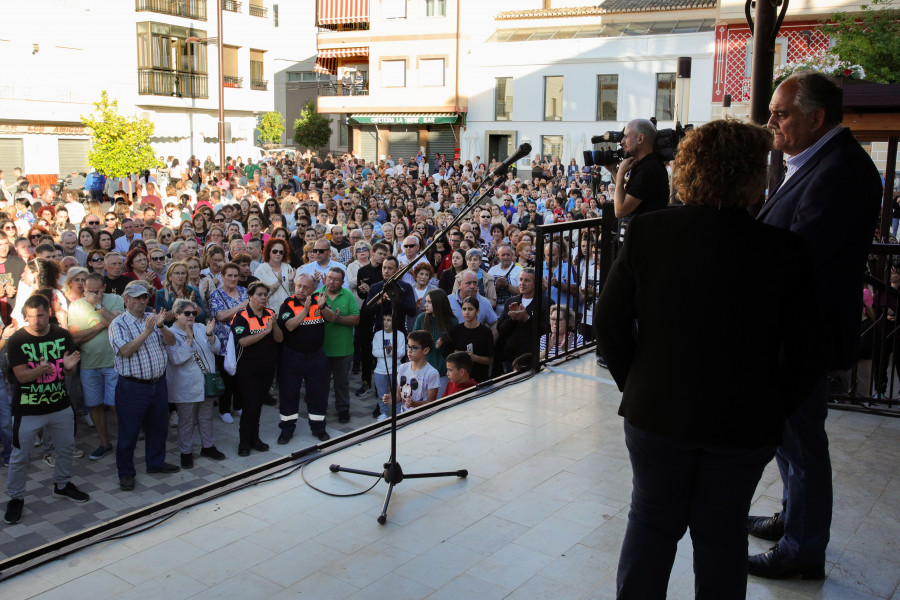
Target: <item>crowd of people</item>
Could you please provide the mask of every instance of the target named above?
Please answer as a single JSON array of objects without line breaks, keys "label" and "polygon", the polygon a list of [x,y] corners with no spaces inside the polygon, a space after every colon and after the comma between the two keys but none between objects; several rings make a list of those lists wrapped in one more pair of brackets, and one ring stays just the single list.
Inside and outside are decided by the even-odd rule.
[{"label": "crowd of people", "polygon": [[[287,444],[295,432],[303,398],[310,432],[319,440],[329,440],[326,417],[332,388],[338,422],[349,423],[351,402],[371,402],[373,418],[381,419],[488,380],[529,359],[537,318],[543,358],[571,350],[592,336],[586,303],[595,298],[599,230],[553,240],[546,253],[541,314],[537,314],[535,271],[536,224],[599,217],[599,206],[616,191],[613,183],[592,187],[586,172],[536,157],[529,179],[509,174],[504,184],[486,193],[460,224],[448,228],[496,164],[423,156],[367,163],[353,156],[291,156],[283,153],[258,160],[228,157],[224,172],[210,160],[161,158],[160,168],[117,180],[95,172],[66,179],[65,185],[40,187],[17,168],[10,183],[0,171],[0,313],[7,364],[0,389],[0,443],[10,482],[6,522],[21,520],[25,478],[33,445],[41,446],[44,461],[55,469],[56,495],[83,502],[89,498],[72,483],[72,458],[102,459],[114,454],[119,485],[124,491],[135,488],[134,450],[143,435],[147,473],[169,473],[193,466],[195,434],[201,441],[200,457],[221,461],[227,455],[216,447],[216,428],[239,425],[239,457],[270,448],[259,436],[262,404],[277,406],[280,414],[278,444]],[[95,445],[77,448],[70,431],[76,418],[94,427]],[[382,295],[384,281],[413,260],[417,263],[402,277],[397,295]],[[171,426],[175,429],[181,461],[167,461],[165,444]],[[389,382],[396,358],[399,386],[393,399]],[[439,232],[445,235],[423,257],[418,256]],[[350,390],[350,374],[360,374],[361,387]]]}]

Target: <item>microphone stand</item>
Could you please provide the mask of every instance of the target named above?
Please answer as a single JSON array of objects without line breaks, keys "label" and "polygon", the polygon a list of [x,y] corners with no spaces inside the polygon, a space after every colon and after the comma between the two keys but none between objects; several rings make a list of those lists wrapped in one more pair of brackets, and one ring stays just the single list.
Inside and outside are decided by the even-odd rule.
[{"label": "microphone stand", "polygon": [[400,282],[402,278],[432,247],[440,238],[445,236],[456,225],[483,199],[484,195],[476,193],[494,177],[489,189],[492,190],[501,184],[507,168],[498,168],[484,179],[467,205],[462,208],[457,216],[441,231],[437,233],[431,243],[426,246],[415,259],[410,261],[384,282],[383,289],[367,301],[365,305],[373,305],[383,300],[386,295],[391,303],[392,321],[394,325],[392,333],[392,365],[390,381],[391,403],[390,457],[383,465],[383,471],[379,472],[355,469],[333,464],[328,467],[332,473],[343,472],[384,479],[388,486],[380,514],[377,518],[378,524],[385,524],[387,511],[394,487],[405,479],[448,477],[466,478],[469,472],[465,469],[445,472],[415,473],[404,473],[397,459],[397,436],[398,352],[398,333],[400,321],[399,307],[404,295]]}]

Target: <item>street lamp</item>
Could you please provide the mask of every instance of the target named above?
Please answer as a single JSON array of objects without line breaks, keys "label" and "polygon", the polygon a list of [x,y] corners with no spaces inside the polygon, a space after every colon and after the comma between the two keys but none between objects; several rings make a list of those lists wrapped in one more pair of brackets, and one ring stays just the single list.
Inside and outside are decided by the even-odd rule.
[{"label": "street lamp", "polygon": [[201,39],[194,36],[188,37],[186,41],[192,43],[208,43],[211,39],[216,39],[218,67],[218,122],[217,126],[220,158],[219,162],[220,172],[226,173],[225,156],[225,139],[224,94],[224,77],[223,73],[224,51],[222,38],[223,36],[223,11],[222,0],[216,0],[217,22],[217,38],[211,38]]}]

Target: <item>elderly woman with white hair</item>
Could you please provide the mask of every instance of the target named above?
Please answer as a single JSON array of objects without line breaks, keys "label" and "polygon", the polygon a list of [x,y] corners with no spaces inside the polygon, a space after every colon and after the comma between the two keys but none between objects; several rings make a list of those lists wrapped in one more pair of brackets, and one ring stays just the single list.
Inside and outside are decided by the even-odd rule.
[{"label": "elderly woman with white hair", "polygon": [[216,374],[215,355],[220,349],[220,342],[213,332],[215,321],[211,319],[206,326],[195,322],[200,312],[198,306],[189,299],[180,298],[174,301],[172,309],[175,315],[175,324],[170,328],[176,339],[176,345],[166,347],[168,358],[166,376],[170,403],[174,403],[178,416],[177,438],[181,457],[181,468],[193,468],[193,442],[195,428],[199,430],[202,446],[200,455],[216,460],[223,460],[226,456],[215,447],[213,440],[213,422],[215,393],[207,393],[206,373]]},{"label": "elderly woman with white hair", "polygon": [[565,304],[551,306],[549,311],[550,327],[549,333],[542,336],[540,340],[540,355],[542,360],[555,357],[584,345],[583,335],[577,333],[577,314]]}]

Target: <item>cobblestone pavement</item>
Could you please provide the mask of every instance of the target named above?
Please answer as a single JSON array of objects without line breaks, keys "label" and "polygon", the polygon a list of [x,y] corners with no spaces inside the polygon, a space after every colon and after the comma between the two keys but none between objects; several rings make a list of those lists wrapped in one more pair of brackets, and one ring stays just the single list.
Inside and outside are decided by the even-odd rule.
[{"label": "cobblestone pavement", "polygon": [[[300,419],[294,437],[288,445],[277,445],[279,415],[277,406],[263,406],[260,422],[260,438],[271,446],[268,452],[252,451],[249,457],[237,457],[239,417],[234,424],[226,424],[216,417],[214,421],[214,438],[216,446],[227,456],[226,460],[216,461],[199,456],[200,446],[199,436],[195,436],[194,467],[175,474],[147,474],[144,470],[144,444],[139,441],[135,454],[135,464],[137,468],[136,487],[132,493],[119,490],[114,451],[96,462],[87,457],[100,444],[95,431],[79,420],[75,445],[84,452],[84,457],[73,460],[73,483],[92,496],[90,502],[78,504],[52,497],[53,469],[43,462],[43,447],[33,448],[25,498],[25,508],[22,521],[15,525],[0,524],[0,561],[49,542],[192,489],[318,443],[309,431],[302,401]],[[344,424],[339,423],[332,390],[327,417],[327,429],[333,438],[373,422],[372,411],[376,403],[373,390],[360,399],[355,393],[361,382],[359,375],[351,375],[350,384],[351,408],[351,422]],[[170,426],[167,441],[167,461],[179,465],[180,455],[176,440],[176,430]],[[5,485],[7,468],[0,465],[0,476]],[[8,498],[4,493],[0,509],[4,511]],[[113,446],[116,438],[112,435]]]}]

